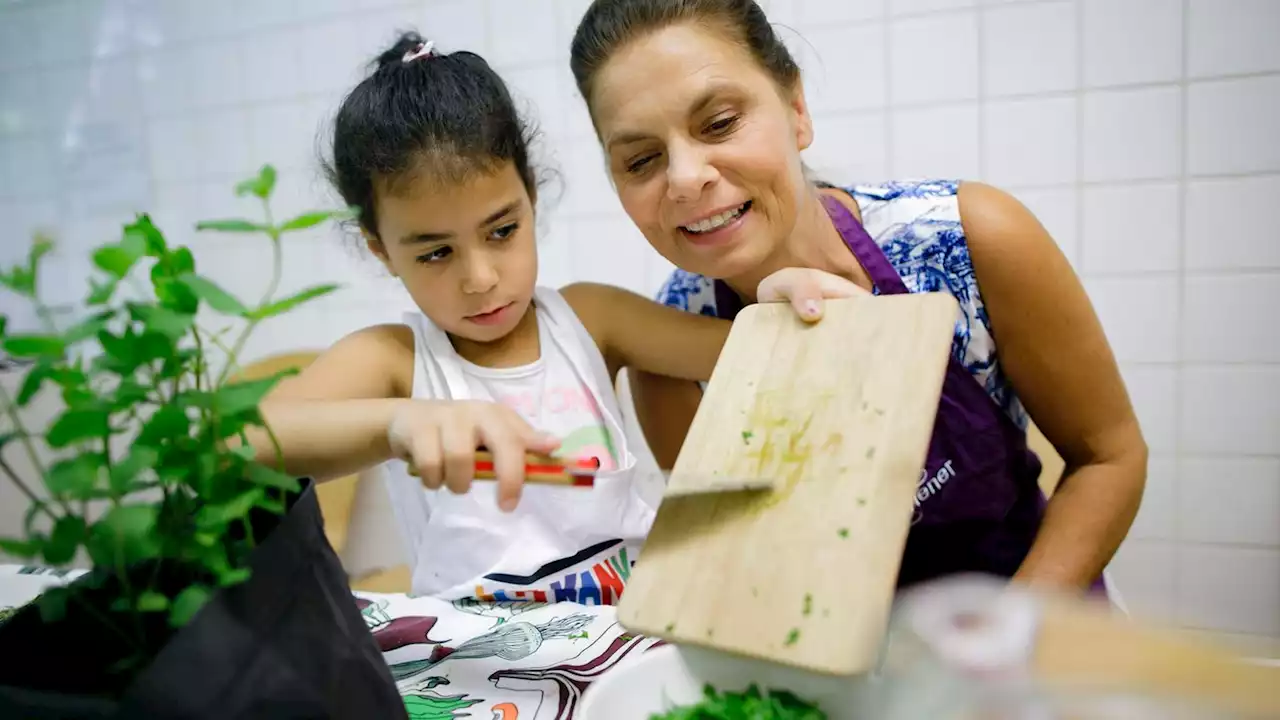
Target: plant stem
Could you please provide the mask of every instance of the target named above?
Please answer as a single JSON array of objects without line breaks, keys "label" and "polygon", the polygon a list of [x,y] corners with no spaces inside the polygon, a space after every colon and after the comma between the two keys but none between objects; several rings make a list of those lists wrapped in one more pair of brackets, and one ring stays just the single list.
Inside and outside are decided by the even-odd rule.
[{"label": "plant stem", "polygon": [[30,437],[17,411],[17,407],[12,398],[2,384],[0,384],[0,403],[9,417],[29,457],[31,464],[41,479],[45,476],[46,469],[41,462],[34,446],[30,441]]},{"label": "plant stem", "polygon": [[145,644],[145,637],[142,637],[144,645],[139,645],[137,639],[131,637],[108,618],[100,613],[92,604],[85,600],[74,592],[69,592],[69,595],[82,605],[86,611],[101,623],[113,631],[132,647],[135,652],[141,653]]},{"label": "plant stem", "polygon": [[60,517],[49,509],[48,505],[42,500],[23,482],[19,476],[5,460],[0,455],[0,471],[7,475],[20,492],[28,498],[30,502],[47,515],[52,520],[57,521]]},{"label": "plant stem", "polygon": [[[267,227],[266,232],[272,244],[272,276],[267,289],[259,304],[259,308],[267,306],[278,289],[281,280],[282,270],[282,234],[274,225],[269,203],[264,199],[263,204]],[[236,366],[236,361],[243,348],[259,321],[250,319],[237,338],[233,345],[217,383],[219,387],[225,383]]]}]

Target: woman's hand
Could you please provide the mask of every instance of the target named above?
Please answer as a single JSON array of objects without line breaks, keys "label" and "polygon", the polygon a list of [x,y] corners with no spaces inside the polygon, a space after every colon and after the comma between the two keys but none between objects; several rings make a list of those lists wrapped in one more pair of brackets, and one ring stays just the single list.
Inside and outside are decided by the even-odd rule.
[{"label": "woman's hand", "polygon": [[518,503],[524,481],[525,452],[548,454],[560,445],[559,439],[535,430],[510,408],[497,403],[473,401],[411,401],[402,405],[394,414],[387,427],[387,436],[393,456],[406,460],[427,488],[435,490],[443,486],[457,494],[468,492],[474,477],[476,447],[483,446],[493,454],[498,487],[498,505],[503,511],[510,512]]},{"label": "woman's hand", "polygon": [[762,303],[771,302],[789,302],[800,318],[807,322],[816,322],[822,318],[823,299],[852,297],[868,294],[867,290],[842,277],[814,269],[793,267],[776,271],[762,280],[757,288],[757,301]]}]

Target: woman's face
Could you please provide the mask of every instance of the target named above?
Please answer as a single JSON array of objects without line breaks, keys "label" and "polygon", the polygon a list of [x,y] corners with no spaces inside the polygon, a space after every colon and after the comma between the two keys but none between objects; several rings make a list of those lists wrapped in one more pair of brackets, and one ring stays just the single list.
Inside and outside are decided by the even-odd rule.
[{"label": "woman's face", "polygon": [[590,102],[592,114],[622,206],[654,248],[669,261],[686,270],[720,279],[749,273],[776,252],[791,234],[807,187],[799,154],[812,142],[812,126],[800,87],[783,91],[746,49],[720,35],[689,23],[663,29],[623,46],[597,74]]}]

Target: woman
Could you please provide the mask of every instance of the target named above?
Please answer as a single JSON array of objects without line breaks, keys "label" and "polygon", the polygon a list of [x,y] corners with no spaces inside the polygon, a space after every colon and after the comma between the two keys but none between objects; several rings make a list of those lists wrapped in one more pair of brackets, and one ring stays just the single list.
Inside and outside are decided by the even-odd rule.
[{"label": "woman", "polygon": [[[813,128],[798,67],[753,0],[596,0],[579,23],[571,49],[571,68],[589,110],[623,207],[654,248],[678,267],[661,292],[660,301],[692,312],[731,317],[747,302],[760,279],[781,267],[798,266],[828,271],[876,293],[949,291],[961,304],[948,374],[899,579],[902,586],[953,572],[979,571],[1058,588],[1096,586],[1136,515],[1145,482],[1147,449],[1108,343],[1080,283],[1056,245],[1034,216],[1008,194],[980,183],[937,181],[840,188],[809,182],[799,154],[813,141]],[[661,465],[673,463],[700,396],[699,385],[636,374],[633,391],[638,414]],[[1063,456],[1068,468],[1048,507],[1037,485],[1040,463],[1025,442],[1030,417]]]}]

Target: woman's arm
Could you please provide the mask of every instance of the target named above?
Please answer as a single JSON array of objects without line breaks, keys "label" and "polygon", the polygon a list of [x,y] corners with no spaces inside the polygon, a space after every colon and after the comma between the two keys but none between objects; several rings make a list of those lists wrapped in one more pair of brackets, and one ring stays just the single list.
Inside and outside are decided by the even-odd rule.
[{"label": "woman's arm", "polygon": [[702,389],[697,383],[629,369],[628,376],[634,408],[645,439],[659,467],[667,472],[673,468],[702,398]]},{"label": "woman's arm", "polygon": [[961,216],[975,270],[997,342],[999,360],[1030,416],[1066,461],[1066,473],[1049,503],[1042,527],[1015,579],[1033,584],[1085,588],[1098,578],[1127,534],[1140,503],[1146,478],[1147,448],[1112,351],[1080,281],[1050,235],[1024,206],[1007,193],[979,183],[964,183],[959,192]]},{"label": "woman's arm", "polygon": [[[388,426],[396,411],[407,402],[412,381],[413,333],[405,326],[379,326],[363,329],[342,339],[296,376],[283,379],[260,404],[261,413],[280,445],[287,473],[312,477],[319,481],[340,477],[390,459]],[[259,462],[274,465],[277,461],[275,445],[265,431],[256,429],[248,435]]]}]

